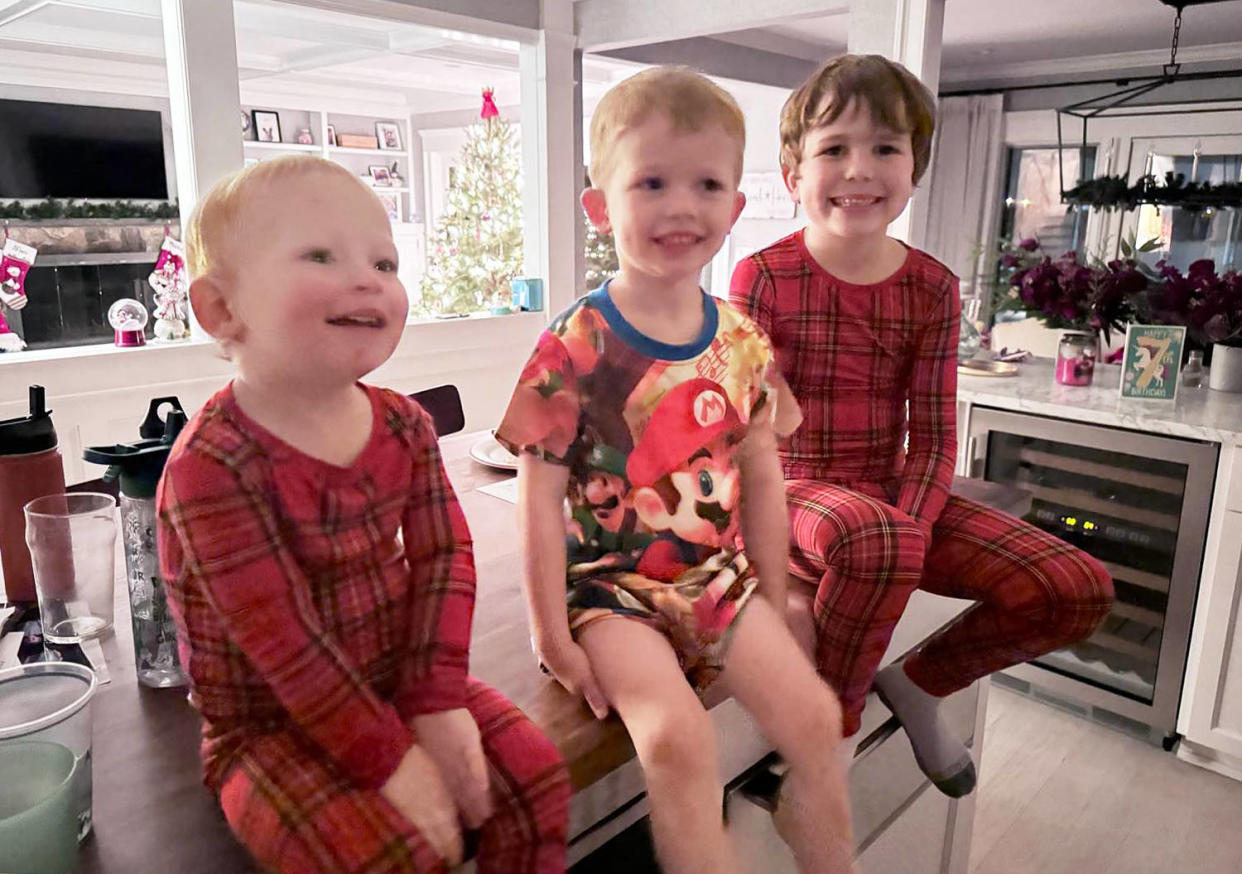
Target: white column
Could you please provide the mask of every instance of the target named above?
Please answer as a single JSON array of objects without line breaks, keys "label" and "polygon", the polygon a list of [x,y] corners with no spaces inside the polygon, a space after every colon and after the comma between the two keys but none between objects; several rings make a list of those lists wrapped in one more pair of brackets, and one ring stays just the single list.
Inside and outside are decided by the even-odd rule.
[{"label": "white column", "polygon": [[[882,55],[900,63],[912,72],[935,94],[938,90],[945,0],[853,0],[850,11],[848,49],[850,53]],[[914,246],[922,245],[925,229],[927,206],[926,185],[931,174],[925,174],[909,206],[890,227],[890,233]]]},{"label": "white column", "polygon": [[204,2],[197,0],[161,0],[170,110],[181,217],[184,223],[200,197],[222,176],[242,167],[242,143],[238,73],[232,1]]},{"label": "white column", "polygon": [[[183,230],[198,200],[219,178],[243,166],[238,74],[232,0],[209,2],[198,0],[161,0],[167,77],[180,218]],[[191,336],[198,340],[208,338],[190,311]]]},{"label": "white column", "polygon": [[581,103],[575,103],[575,39],[572,0],[541,0],[541,29],[536,43],[523,45],[520,54],[522,146],[523,150],[525,274],[544,278],[545,311],[553,315],[568,306],[576,297],[579,254],[575,250],[580,211],[577,202],[581,181],[581,161],[575,141],[575,130],[580,128]]}]

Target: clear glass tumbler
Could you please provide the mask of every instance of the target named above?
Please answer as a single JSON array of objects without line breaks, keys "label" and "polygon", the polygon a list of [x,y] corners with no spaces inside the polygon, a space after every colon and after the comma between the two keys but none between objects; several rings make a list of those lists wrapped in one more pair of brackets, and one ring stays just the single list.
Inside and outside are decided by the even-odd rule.
[{"label": "clear glass tumbler", "polygon": [[25,505],[26,541],[31,555],[44,638],[52,644],[68,644],[103,635],[112,628],[114,615],[115,549],[117,529],[115,499],[110,495],[100,493],[50,494]]}]

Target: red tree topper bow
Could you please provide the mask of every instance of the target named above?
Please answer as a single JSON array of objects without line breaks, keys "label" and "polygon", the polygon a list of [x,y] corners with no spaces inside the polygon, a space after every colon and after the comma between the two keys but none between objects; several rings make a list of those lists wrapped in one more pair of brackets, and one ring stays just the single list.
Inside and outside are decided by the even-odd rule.
[{"label": "red tree topper bow", "polygon": [[493,89],[489,88],[485,88],[482,92],[482,106],[480,116],[483,119],[487,119],[497,117],[499,113],[498,109],[493,99]]}]

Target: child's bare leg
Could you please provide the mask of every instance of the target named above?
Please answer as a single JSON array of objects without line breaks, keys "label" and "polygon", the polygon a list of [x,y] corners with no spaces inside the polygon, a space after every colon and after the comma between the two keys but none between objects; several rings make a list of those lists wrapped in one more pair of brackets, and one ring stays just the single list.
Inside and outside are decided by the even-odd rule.
[{"label": "child's bare leg", "polygon": [[730,692],[755,718],[763,732],[790,766],[775,813],[776,827],[791,848],[803,874],[841,874],[852,871],[853,840],[845,778],[837,753],[841,740],[841,708],[834,693],[824,684],[782,620],[765,600],[757,597],[749,603],[735,627],[723,675]]},{"label": "child's bare leg", "polygon": [[656,850],[666,874],[728,874],[736,868],[724,831],[721,806],[722,786],[719,776],[713,727],[702,705],[685,678],[668,640],[647,625],[621,618],[608,618],[589,625],[578,638],[606,697],[624,721],[644,770],[651,808],[650,818]]}]

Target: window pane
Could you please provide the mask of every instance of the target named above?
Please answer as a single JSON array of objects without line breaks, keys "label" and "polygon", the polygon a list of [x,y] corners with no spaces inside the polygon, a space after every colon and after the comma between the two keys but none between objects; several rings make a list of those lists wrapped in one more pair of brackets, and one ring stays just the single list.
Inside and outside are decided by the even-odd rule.
[{"label": "window pane", "polygon": [[[1234,208],[1206,208],[1200,211],[1190,211],[1179,207],[1147,205],[1139,207],[1136,239],[1141,243],[1154,238],[1160,240],[1162,245],[1158,249],[1139,255],[1151,265],[1163,258],[1183,270],[1198,259],[1212,259],[1219,271],[1242,268],[1242,210]],[[1183,175],[1187,180],[1210,183],[1214,185],[1242,181],[1242,155],[1164,155],[1152,154],[1150,172],[1161,180],[1167,171]]]},{"label": "window pane", "polygon": [[[1039,239],[1045,251],[1054,255],[1080,248],[1085,237],[1087,209],[1079,207],[1071,208],[1061,202],[1058,148],[1015,148],[1009,150],[1008,171],[1000,239],[1011,241],[1032,237]],[[1095,147],[1088,147],[1080,158],[1079,149],[1071,148],[1060,150],[1064,165],[1064,180],[1067,189],[1094,175]]]},{"label": "window pane", "polygon": [[[18,310],[3,309],[4,318],[30,349],[111,342],[114,330],[106,323],[107,308],[118,298],[133,297],[153,311],[153,292],[148,281],[166,230],[179,237],[178,221],[171,205],[178,195],[167,98],[167,82],[160,3],[129,0],[91,0],[85,3],[32,4],[4,26],[7,89],[20,99],[0,99],[0,195],[11,238],[37,249],[36,259],[25,279],[26,306]],[[88,207],[95,212],[90,218],[77,215]],[[153,336],[154,318],[148,321],[147,336]]]},{"label": "window pane", "polygon": [[[240,95],[249,128],[241,133],[247,163],[283,154],[313,153],[343,165],[374,189],[390,215],[399,256],[399,273],[415,316],[484,311],[510,304],[510,279],[523,273],[523,184],[520,109],[519,43],[406,22],[282,3],[235,0]],[[488,124],[480,119],[484,88],[491,88],[498,116]]]}]

